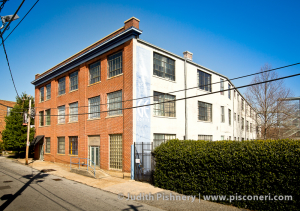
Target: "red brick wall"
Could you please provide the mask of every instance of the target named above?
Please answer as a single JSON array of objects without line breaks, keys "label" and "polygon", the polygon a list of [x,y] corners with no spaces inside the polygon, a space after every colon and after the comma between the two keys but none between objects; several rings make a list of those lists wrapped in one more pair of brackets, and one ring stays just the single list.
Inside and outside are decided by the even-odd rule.
[{"label": "red brick wall", "polygon": [[2,139],[2,132],[5,128],[6,122],[5,123],[5,118],[7,115],[7,107],[15,107],[13,106],[17,103],[10,101],[0,100],[0,142],[4,141]]},{"label": "red brick wall", "polygon": [[[107,103],[107,94],[115,91],[122,90],[122,100],[128,100],[133,98],[133,71],[133,41],[131,40],[122,45],[98,57],[83,64],[79,67],[72,70],[56,78],[51,80],[51,100],[39,103],[39,88],[48,84],[49,82],[35,88],[35,104],[37,108],[36,113],[38,115],[40,111],[48,108],[57,108],[58,106],[65,105],[66,116],[69,112],[69,103],[78,102],[78,113],[88,113],[88,99],[100,95],[100,103],[103,104]],[[104,169],[109,169],[109,134],[123,134],[123,171],[130,172],[131,166],[131,146],[133,142],[133,114],[131,109],[123,111],[123,116],[113,117],[107,117],[107,113],[100,113],[100,119],[92,120],[87,120],[89,115],[78,115],[78,122],[69,123],[69,117],[65,116],[65,124],[58,125],[58,120],[57,116],[51,116],[51,126],[47,126],[39,127],[39,116],[35,117],[36,135],[44,135],[51,138],[51,154],[45,154],[44,159],[48,161],[59,162],[70,162],[69,149],[69,136],[78,136],[78,157],[84,158],[88,158],[88,135],[100,135],[100,167]],[[107,57],[113,53],[120,51],[123,50],[123,74],[108,79],[107,72]],[[91,85],[88,84],[89,72],[89,64],[100,60],[101,64],[101,82]],[[69,92],[69,76],[72,72],[78,70],[78,90]],[[65,135],[65,155],[61,155],[57,153],[57,137]],[[58,79],[66,75],[66,94],[58,96]],[[123,107],[132,107],[132,101],[123,102]],[[58,115],[58,109],[51,109],[51,115]],[[102,104],[99,111],[107,111],[107,106]],[[46,97],[46,87],[44,96]]]}]

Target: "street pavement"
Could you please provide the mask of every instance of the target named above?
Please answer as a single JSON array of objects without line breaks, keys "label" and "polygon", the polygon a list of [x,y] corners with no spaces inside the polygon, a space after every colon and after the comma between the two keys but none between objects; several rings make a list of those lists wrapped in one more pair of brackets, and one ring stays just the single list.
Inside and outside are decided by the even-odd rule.
[{"label": "street pavement", "polygon": [[[217,211],[239,211],[244,210],[235,207],[197,199],[189,198],[189,200],[184,200],[185,196],[174,192],[155,187],[150,184],[131,180],[128,174],[124,176],[122,172],[115,172],[111,171],[97,170],[96,179],[71,172],[69,165],[44,161],[30,161],[29,167],[24,165],[25,159],[11,159],[0,157],[0,210],[78,210],[168,210],[177,211],[182,210]],[[165,196],[179,196],[174,200],[164,200]],[[42,172],[51,169],[55,171]]]},{"label": "street pavement", "polygon": [[0,157],[0,195],[1,199],[0,204],[0,210],[11,210],[16,211],[20,210],[25,211],[29,210],[33,211],[38,210],[82,210],[158,210],[162,210],[151,206],[134,201],[119,200],[117,195],[95,188],[57,176],[48,174],[32,168],[15,163],[8,159]]}]

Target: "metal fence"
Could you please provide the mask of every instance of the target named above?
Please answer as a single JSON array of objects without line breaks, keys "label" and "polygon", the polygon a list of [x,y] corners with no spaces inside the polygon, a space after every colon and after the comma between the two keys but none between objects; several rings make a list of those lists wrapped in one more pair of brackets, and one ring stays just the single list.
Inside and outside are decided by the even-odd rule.
[{"label": "metal fence", "polygon": [[147,142],[137,142],[139,143],[134,143],[134,170],[134,176],[135,180],[140,181],[146,181],[152,183],[153,183],[153,175],[155,163],[154,162],[154,158],[151,153],[153,149],[153,143]]}]

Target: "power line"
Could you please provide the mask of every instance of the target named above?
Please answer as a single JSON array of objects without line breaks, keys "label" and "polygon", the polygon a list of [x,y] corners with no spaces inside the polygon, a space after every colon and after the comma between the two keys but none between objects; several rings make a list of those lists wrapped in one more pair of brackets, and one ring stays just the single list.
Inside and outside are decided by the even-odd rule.
[{"label": "power line", "polygon": [[35,3],[26,14],[15,27],[10,33],[4,40],[0,45],[0,47],[3,43],[4,42],[8,39],[8,38],[19,25],[25,18],[35,6],[39,1],[40,0],[37,0]]},{"label": "power line", "polygon": [[[5,27],[1,34],[1,37],[8,28],[10,24],[14,19],[17,14],[17,13],[23,4],[25,0],[23,0],[14,14],[7,25]],[[3,42],[3,37],[2,40]]]},{"label": "power line", "polygon": [[0,13],[3,8],[5,4],[8,0],[3,0],[1,1],[2,3],[0,7]]},{"label": "power line", "polygon": [[[298,65],[300,64],[300,61],[299,63],[295,63],[293,64],[280,67],[264,71],[259,72],[246,75],[237,77],[235,78],[225,80],[227,81],[231,80],[230,81],[247,77],[263,73],[270,72],[276,70],[285,68],[293,66]],[[194,88],[199,88],[199,86],[195,86],[197,87],[193,87],[185,89],[178,90],[166,93],[163,94],[170,94],[187,90],[196,89]],[[143,99],[147,98],[154,97],[153,95],[151,96],[149,96],[133,99],[121,101],[122,102],[126,102],[130,101]],[[219,80],[218,82],[216,82],[205,85],[203,86],[212,86],[210,85],[221,83]],[[53,108],[37,107],[33,107],[35,108],[52,109],[59,109],[57,108]],[[76,108],[85,107],[90,107],[88,106],[79,106]],[[103,104],[98,104],[101,105],[106,105],[110,103],[105,103]]]},{"label": "power line", "polygon": [[[104,113],[122,110],[126,110],[135,108],[139,108],[149,106],[156,105],[160,104],[173,102],[182,100],[187,99],[195,98],[196,97],[200,97],[204,96],[218,93],[231,90],[239,89],[247,87],[271,82],[288,78],[295,77],[300,75],[300,73],[292,75],[291,75],[274,79],[264,81],[256,83],[245,85],[233,88],[227,89],[222,90],[208,93],[181,98],[173,100],[169,100],[165,102],[153,103],[145,105],[129,107],[128,108],[124,108],[111,110],[103,111],[88,113],[84,113],[59,115],[44,115],[47,116],[74,116],[90,114]],[[15,112],[18,113],[23,113],[21,112]],[[34,115],[37,116],[38,116],[38,114]]]},{"label": "power line", "polygon": [[9,69],[12,81],[17,95],[19,98],[19,95],[15,84],[11,69],[8,58],[7,53],[5,47],[5,45],[3,39],[2,34],[0,35],[1,37],[3,46],[4,52],[5,53],[7,62]]}]

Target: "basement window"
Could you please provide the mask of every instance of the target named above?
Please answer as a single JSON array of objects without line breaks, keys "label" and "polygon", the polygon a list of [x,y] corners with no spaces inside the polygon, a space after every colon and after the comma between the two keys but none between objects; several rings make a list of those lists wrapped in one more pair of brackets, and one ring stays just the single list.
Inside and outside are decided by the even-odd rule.
[{"label": "basement window", "polygon": [[174,134],[154,134],[153,146],[153,150],[154,149],[160,145],[160,144],[164,143],[169,140],[176,139],[176,135]]}]

